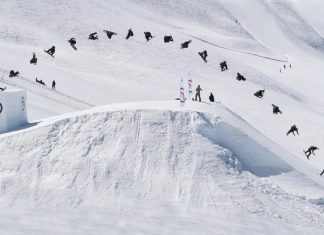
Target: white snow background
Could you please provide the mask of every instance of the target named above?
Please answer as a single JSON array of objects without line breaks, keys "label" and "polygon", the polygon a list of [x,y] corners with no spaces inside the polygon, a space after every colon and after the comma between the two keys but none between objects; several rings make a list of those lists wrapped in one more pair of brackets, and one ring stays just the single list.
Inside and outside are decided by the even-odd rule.
[{"label": "white snow background", "polygon": [[[0,87],[6,86],[8,90],[25,89],[28,95],[29,124],[0,136],[0,234],[322,234],[324,230],[324,178],[319,175],[324,168],[324,104],[323,100],[324,78],[324,1],[318,0],[74,0],[0,0]],[[189,72],[195,88],[201,84],[203,103],[193,102],[189,96],[184,105],[174,99],[179,96],[180,78],[184,79],[186,94]],[[307,160],[303,151],[313,144],[320,148]],[[299,129],[299,135],[285,135],[294,123]],[[67,41],[72,37],[76,37],[78,50],[74,51]],[[43,52],[52,46],[56,46],[55,59]],[[272,104],[279,105],[283,115],[272,115]],[[228,62],[229,70],[221,72],[218,64],[224,60]],[[20,71],[20,76],[10,79],[7,74],[11,69]],[[265,89],[265,95],[261,100],[252,95],[260,89]],[[88,40],[88,34],[98,31],[99,41]],[[144,31],[150,31],[155,37],[147,43],[144,37]],[[208,50],[207,64],[200,58],[198,52]],[[103,30],[113,30],[118,34],[109,40]],[[163,36],[172,34],[175,42],[163,43]],[[34,51],[38,59],[37,66],[28,63]],[[180,49],[180,44],[188,40],[193,40],[188,49]],[[134,29],[134,37],[124,40],[129,28]],[[207,100],[211,91],[218,103],[211,103]],[[247,81],[235,80],[237,72],[244,75]],[[35,77],[46,82],[46,87],[35,83]],[[49,89],[53,79],[57,82],[56,91]]]}]

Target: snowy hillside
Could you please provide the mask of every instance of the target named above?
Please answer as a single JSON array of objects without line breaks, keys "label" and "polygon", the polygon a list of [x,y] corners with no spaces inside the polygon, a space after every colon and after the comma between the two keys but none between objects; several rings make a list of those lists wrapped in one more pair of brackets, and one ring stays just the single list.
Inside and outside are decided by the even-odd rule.
[{"label": "snowy hillside", "polygon": [[[289,164],[290,156],[227,109],[219,105],[193,105],[187,106],[191,111],[179,108],[178,102],[156,103],[126,104],[126,110],[120,111],[121,105],[110,106],[83,113],[76,116],[54,118],[26,131],[1,137],[1,151],[2,161],[8,164],[1,164],[2,180],[1,205],[55,206],[59,208],[68,206],[109,208],[112,201],[116,201],[123,207],[123,200],[131,200],[140,207],[143,200],[170,207],[176,202],[175,210],[188,206],[217,215],[219,210],[225,210],[224,217],[230,220],[244,216],[250,221],[257,219],[262,226],[269,226],[269,220],[279,227],[275,230],[288,234],[292,231],[320,231],[323,219],[320,196],[324,194],[324,190],[318,183],[324,183],[304,167],[302,162],[294,160],[294,165],[309,175],[305,175],[293,169]],[[284,192],[278,185],[293,193],[296,187],[302,187],[308,191],[307,199]],[[213,224],[207,231],[234,231],[243,224],[237,221],[231,229],[227,224],[222,230]],[[249,234],[257,234],[266,230],[250,228],[246,229]],[[196,227],[193,232],[183,227],[183,233],[197,233]],[[158,230],[147,229],[149,234],[164,229],[158,226]],[[114,213],[122,218],[117,209]],[[308,212],[301,209],[308,206]],[[139,233],[138,229],[131,231],[125,231]],[[292,181],[292,176],[300,181]],[[312,230],[307,228],[311,224]],[[266,177],[260,180],[259,176]]]},{"label": "snowy hillside", "polygon": [[[19,88],[27,91],[29,124],[11,132],[0,134],[0,200],[4,212],[0,213],[0,226],[6,234],[58,234],[270,234],[317,234],[323,230],[324,214],[324,176],[319,176],[324,168],[324,104],[323,99],[324,79],[324,20],[322,16],[323,2],[319,0],[180,0],[95,0],[89,1],[3,0],[1,6],[0,23],[0,88],[6,87],[5,92]],[[188,95],[188,78],[193,79],[193,87],[202,86],[202,103],[193,102]],[[187,101],[182,105],[173,99],[179,97],[180,78],[183,78]],[[313,145],[320,148],[308,160],[302,151]],[[298,126],[299,135],[285,135],[292,125]],[[43,52],[53,45],[57,46],[54,58]],[[197,53],[204,50],[208,51],[207,64]],[[283,114],[273,115],[272,104],[279,106]],[[66,42],[72,37],[76,38],[76,51]],[[218,64],[226,60],[229,69],[222,72]],[[102,30],[110,30],[117,33],[110,40]],[[146,43],[144,31],[151,31],[154,37]],[[88,40],[89,33],[98,32],[99,40]],[[172,35],[174,41],[165,44],[163,40],[164,35]],[[265,89],[264,97],[260,99],[254,96],[255,92]],[[208,96],[212,91],[218,103],[209,103]],[[38,60],[37,65],[29,64],[34,51]],[[20,75],[12,78],[8,76],[10,70],[18,70]],[[180,50],[180,44],[192,39],[188,48]],[[125,40],[128,29],[134,30],[134,37]],[[237,73],[243,74],[247,81],[237,81]],[[36,78],[44,81],[46,86],[34,82]],[[56,80],[56,90],[51,89],[52,80]]]}]

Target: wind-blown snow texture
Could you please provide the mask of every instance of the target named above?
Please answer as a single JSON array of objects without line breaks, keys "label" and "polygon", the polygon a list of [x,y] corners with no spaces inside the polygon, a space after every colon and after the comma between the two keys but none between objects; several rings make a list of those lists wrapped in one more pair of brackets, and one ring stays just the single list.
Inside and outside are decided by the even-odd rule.
[{"label": "wind-blown snow texture", "polygon": [[[265,0],[215,0],[201,1],[143,0],[45,1],[3,0],[1,4],[0,27],[0,87],[26,89],[28,94],[28,111],[30,124],[18,131],[0,135],[0,170],[1,232],[7,234],[107,234],[319,234],[323,231],[324,214],[324,179],[318,175],[324,168],[323,146],[324,134],[324,106],[322,92],[324,88],[323,44],[324,22],[321,10],[324,6],[323,1]],[[202,100],[206,102],[211,91],[221,104],[194,103],[188,100],[182,108],[177,101],[168,101],[178,96],[180,79],[184,77],[185,87],[189,71],[193,80],[193,86],[202,85]],[[302,151],[312,144],[321,149],[307,161]],[[293,124],[297,125],[300,135],[287,137],[286,133]],[[42,52],[53,45],[57,48],[54,59]],[[74,51],[66,41],[72,37],[76,37],[78,50]],[[272,115],[272,104],[277,104],[283,112],[282,116]],[[221,73],[218,64],[226,59],[230,70]],[[264,99],[258,99],[252,95],[259,89],[266,89]],[[208,50],[208,63],[203,62],[197,52]],[[12,69],[20,71],[21,77],[9,78],[7,72]],[[155,37],[146,44],[143,31],[151,31]],[[97,30],[99,41],[88,41],[88,35]],[[110,41],[104,33],[105,29],[118,32]],[[180,50],[180,42],[193,40],[188,49]],[[175,42],[163,43],[163,36],[172,34]],[[29,64],[33,51],[39,60],[36,66]],[[124,39],[129,28],[133,29],[135,36],[129,40]],[[238,71],[248,79],[244,82],[235,80]],[[36,77],[46,82],[46,88],[34,82]],[[56,92],[49,88],[52,80],[57,81]],[[89,108],[109,104],[104,107]]]}]

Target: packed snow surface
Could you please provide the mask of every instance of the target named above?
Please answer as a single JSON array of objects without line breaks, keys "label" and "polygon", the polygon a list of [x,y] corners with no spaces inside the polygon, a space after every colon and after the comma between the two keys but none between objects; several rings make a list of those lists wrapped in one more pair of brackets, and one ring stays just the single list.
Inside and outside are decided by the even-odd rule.
[{"label": "packed snow surface", "polygon": [[[324,104],[323,99],[324,79],[324,20],[322,13],[324,2],[319,0],[124,0],[48,1],[44,0],[2,0],[0,19],[0,88],[7,87],[1,97],[17,89],[27,90],[28,123],[17,130],[0,135],[0,232],[7,234],[322,234],[324,221],[324,177],[319,175],[324,168]],[[191,102],[187,82],[190,77],[193,81],[193,90],[201,84],[203,103]],[[182,105],[173,99],[179,97],[180,78],[183,78],[187,101]],[[320,148],[308,160],[302,152],[312,145]],[[299,135],[285,135],[294,123],[299,129]],[[279,105],[283,115],[272,115],[272,104]],[[77,39],[77,52],[66,42],[72,37]],[[43,52],[56,45],[55,59]],[[221,72],[218,64],[226,59],[229,70]],[[98,31],[99,41],[88,40],[88,34]],[[144,31],[150,31],[155,37],[147,43],[144,37]],[[252,94],[265,88],[265,96],[260,100]],[[110,41],[102,30],[110,30],[117,33]],[[207,64],[197,54],[204,50],[208,51]],[[9,70],[19,70],[20,76],[8,78]],[[175,42],[163,43],[164,35],[172,35]],[[37,66],[29,63],[34,51],[38,59]],[[134,30],[134,37],[124,40],[129,28]],[[180,44],[192,39],[188,49],[180,49]],[[212,91],[217,103],[208,103],[208,96]],[[237,73],[244,75],[247,81],[235,80]],[[43,80],[46,86],[35,83],[36,77]],[[56,90],[51,89],[52,80],[56,80]]]}]

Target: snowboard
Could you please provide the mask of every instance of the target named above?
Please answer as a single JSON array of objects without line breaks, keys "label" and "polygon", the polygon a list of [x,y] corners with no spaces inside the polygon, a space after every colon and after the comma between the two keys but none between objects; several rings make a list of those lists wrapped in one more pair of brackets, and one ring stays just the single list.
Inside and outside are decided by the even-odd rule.
[{"label": "snowboard", "polygon": [[4,89],[1,89],[2,92],[6,90],[6,87],[2,88]]},{"label": "snowboard", "polygon": [[71,47],[75,50],[77,50],[76,46],[71,44]]},{"label": "snowboard", "polygon": [[203,58],[203,54],[200,52],[198,52],[198,55],[203,59],[205,63],[207,63],[207,59],[205,59]]},{"label": "snowboard", "polygon": [[145,42],[147,43],[151,40],[157,36],[153,36],[148,40]]},{"label": "snowboard", "polygon": [[55,57],[49,53],[45,50],[44,51],[44,52],[53,57],[54,59]]},{"label": "snowboard", "polygon": [[[214,103],[220,104],[222,102],[220,101],[209,102],[201,101],[197,101],[199,100],[195,101],[194,98],[192,98],[192,101],[196,102],[203,103],[211,105]],[[179,98],[178,97],[178,99],[179,99]]]},{"label": "snowboard", "polygon": [[307,159],[309,160],[309,155],[308,157],[305,150],[303,150],[304,153]]}]

